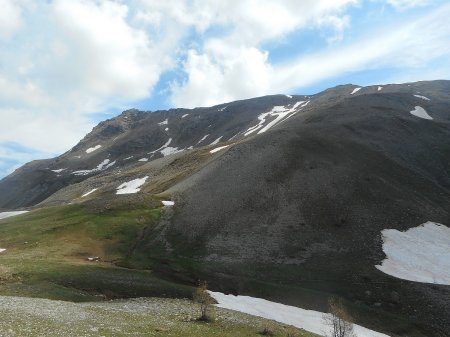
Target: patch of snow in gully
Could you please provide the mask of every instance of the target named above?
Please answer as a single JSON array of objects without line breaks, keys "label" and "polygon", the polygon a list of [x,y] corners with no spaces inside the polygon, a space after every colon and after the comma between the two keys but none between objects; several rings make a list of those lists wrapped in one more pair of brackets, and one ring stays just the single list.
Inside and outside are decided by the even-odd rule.
[{"label": "patch of snow in gully", "polygon": [[[209,294],[218,302],[217,306],[223,308],[237,311],[272,320],[285,324],[291,325],[323,336],[329,330],[329,326],[325,322],[324,317],[328,315],[322,312],[307,310],[300,308],[269,301],[264,299],[245,296],[224,295],[223,293],[210,291]],[[382,334],[355,324],[354,325],[354,331],[357,337],[389,337],[388,335]]]},{"label": "patch of snow in gully", "polygon": [[97,190],[97,188],[95,188],[86,193],[81,196],[81,198],[83,198],[91,194]]},{"label": "patch of snow in gully", "polygon": [[110,162],[110,160],[109,159],[105,159],[104,161],[99,164],[96,168],[89,170],[81,170],[72,172],[72,174],[77,175],[86,175],[104,170],[105,170],[115,165],[116,161]]},{"label": "patch of snow in gully", "polygon": [[102,145],[96,145],[96,146],[89,148],[85,151],[87,153],[91,153],[102,147]]},{"label": "patch of snow in gully", "polygon": [[418,282],[450,285],[450,228],[444,225],[432,222],[427,222],[417,227],[411,228],[404,232],[393,229],[386,229],[382,231],[383,245],[383,250],[386,255],[386,259],[382,261],[381,265],[377,265],[376,268],[387,274],[401,279]]},{"label": "patch of snow in gully", "polygon": [[415,97],[428,101],[430,101],[430,99],[424,96],[418,95],[414,95]]},{"label": "patch of snow in gully", "polygon": [[162,200],[162,204],[166,207],[169,207],[174,206],[175,202],[174,204],[174,201],[168,201],[164,200],[163,202]]},{"label": "patch of snow in gully", "polygon": [[361,87],[357,87],[359,88],[355,88],[351,93],[351,95],[355,94],[356,93],[360,90],[361,90]]},{"label": "patch of snow in gully", "polygon": [[217,152],[230,146],[231,145],[226,145],[224,146],[218,147],[211,150],[210,153],[212,153],[212,154]]},{"label": "patch of snow in gully", "polygon": [[220,140],[224,137],[222,136],[221,136],[215,140],[210,144],[208,145],[214,145],[220,142]]},{"label": "patch of snow in gully", "polygon": [[148,176],[145,177],[136,179],[126,182],[118,186],[116,194],[118,195],[125,194],[133,194],[139,192],[141,188],[144,184],[148,178]]},{"label": "patch of snow in gully", "polygon": [[415,106],[415,109],[409,112],[413,115],[417,117],[429,120],[433,120],[433,118],[428,114],[426,110],[419,106]]}]

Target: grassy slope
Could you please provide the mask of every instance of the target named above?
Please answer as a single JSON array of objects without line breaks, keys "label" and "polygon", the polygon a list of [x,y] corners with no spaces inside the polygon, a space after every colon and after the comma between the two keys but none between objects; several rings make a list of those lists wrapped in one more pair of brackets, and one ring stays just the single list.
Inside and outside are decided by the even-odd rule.
[{"label": "grassy slope", "polygon": [[[133,297],[148,296],[184,298],[192,295],[191,287],[162,280],[153,274],[150,269],[154,262],[151,257],[158,254],[158,247],[146,254],[140,249],[133,253],[144,231],[152,230],[160,216],[161,210],[142,207],[127,210],[119,208],[99,211],[94,211],[83,205],[69,205],[38,210],[19,216],[8,218],[0,221],[0,247],[8,249],[0,255],[0,294],[85,302],[120,297]],[[0,333],[24,334],[28,336],[55,335],[117,336],[129,335],[150,336],[204,336],[257,336],[262,326],[270,325],[275,330],[275,336],[285,336],[290,328],[279,324],[241,314],[219,310],[219,320],[214,323],[200,323],[192,319],[199,313],[196,307],[186,300],[153,299],[142,311],[127,311],[129,306],[120,309],[108,307],[110,302],[103,304],[77,304],[65,302],[54,302],[37,299],[20,299],[9,297],[0,297],[0,311],[3,318]],[[297,336],[311,337],[315,335],[293,328]],[[30,315],[26,308],[36,306],[41,308]],[[86,258],[96,256],[102,259],[98,262],[91,262]],[[132,269],[133,266],[144,266],[148,269]],[[71,317],[86,317],[74,322]],[[124,268],[117,265],[124,265],[131,268]]]}]

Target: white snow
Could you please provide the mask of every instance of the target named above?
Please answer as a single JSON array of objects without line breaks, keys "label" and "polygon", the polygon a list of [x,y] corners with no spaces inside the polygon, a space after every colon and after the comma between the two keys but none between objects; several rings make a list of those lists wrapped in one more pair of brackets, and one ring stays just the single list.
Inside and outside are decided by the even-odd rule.
[{"label": "white snow", "polygon": [[165,119],[165,120],[157,124],[159,125],[163,126],[161,125],[167,125],[168,123],[168,119]]},{"label": "white snow", "polygon": [[224,146],[218,147],[211,150],[210,153],[215,153],[230,146],[231,145],[226,145]]},{"label": "white snow", "polygon": [[148,160],[148,158],[142,158],[137,161],[141,162],[147,162]]},{"label": "white snow", "polygon": [[224,106],[226,107],[219,108],[218,111],[221,112],[225,110],[228,106]]},{"label": "white snow", "polygon": [[162,201],[162,204],[167,207],[174,206],[175,203],[172,201]]},{"label": "white snow", "polygon": [[97,188],[95,188],[86,193],[81,196],[81,198],[83,198],[91,194],[97,190]]},{"label": "white snow", "polygon": [[[272,320],[285,324],[291,325],[323,336],[329,329],[325,322],[324,317],[328,315],[322,312],[307,310],[274,302],[259,298],[255,298],[247,296],[242,296],[226,295],[222,293],[209,291],[210,295],[218,302],[217,306],[223,308],[229,309]],[[382,334],[355,324],[354,325],[354,331],[357,337],[389,337],[388,335]]]},{"label": "white snow", "polygon": [[60,173],[65,170],[67,169],[57,169],[55,170],[51,170],[51,171],[56,173]]},{"label": "white snow", "polygon": [[376,90],[380,91],[384,88],[382,86],[378,86],[378,89]]},{"label": "white snow", "polygon": [[169,132],[169,128],[165,128],[166,133],[168,130]]},{"label": "white snow", "polygon": [[[288,118],[295,114],[308,104],[309,104],[309,101],[305,102],[306,101],[297,101],[290,109],[285,106],[274,106],[270,112],[263,113],[258,116],[259,123],[256,125],[248,129],[244,135],[247,136],[259,130],[258,134],[265,132],[275,125]],[[274,117],[276,118],[264,127],[264,124],[269,117]],[[298,111],[297,109],[300,107]]]},{"label": "white snow", "polygon": [[148,178],[148,176],[145,176],[145,177],[132,180],[128,182],[126,182],[118,186],[116,194],[118,195],[123,194],[133,194],[139,192],[141,188],[144,184]]},{"label": "white snow", "polygon": [[86,175],[104,170],[105,170],[115,165],[116,161],[110,162],[110,160],[109,159],[105,159],[104,161],[99,164],[96,168],[89,170],[81,170],[72,172],[72,174],[77,175]]},{"label": "white snow", "polygon": [[170,144],[172,140],[172,138],[169,138],[169,139],[166,143],[156,150],[155,150],[151,152],[149,152],[149,154],[153,154],[162,150],[168,147]]},{"label": "white snow", "polygon": [[355,88],[351,93],[351,95],[355,94],[356,93],[360,90],[361,90],[361,87],[357,87],[359,88]]},{"label": "white snow", "polygon": [[421,99],[425,100],[430,101],[430,99],[424,96],[418,95],[415,94],[414,96]]},{"label": "white snow", "polygon": [[220,142],[220,140],[224,137],[222,136],[221,136],[215,140],[210,144],[208,145],[214,145]]},{"label": "white snow", "polygon": [[426,110],[419,106],[415,106],[415,109],[409,112],[413,115],[420,118],[431,120],[433,120],[433,118],[428,114]]},{"label": "white snow", "polygon": [[292,99],[294,97],[290,95],[285,95],[287,98]]},{"label": "white snow", "polygon": [[190,114],[185,114],[180,117],[183,118],[184,118],[188,116]]},{"label": "white snow", "polygon": [[87,153],[91,153],[102,147],[102,145],[96,145],[96,146],[89,148],[85,151]]},{"label": "white snow", "polygon": [[404,232],[393,229],[386,229],[382,231],[383,245],[383,250],[386,255],[386,259],[382,261],[382,265],[377,265],[376,268],[385,273],[398,278],[416,282],[431,283],[450,285],[450,228],[442,224],[431,222],[427,222],[417,227],[411,228]]},{"label": "white snow", "polygon": [[207,135],[206,135],[201,139],[196,143],[198,144],[204,141],[209,135],[208,133]]},{"label": "white snow", "polygon": [[10,217],[26,213],[29,211],[10,211],[8,212],[0,212],[0,219],[4,219]]},{"label": "white snow", "polygon": [[160,152],[164,157],[167,156],[184,151],[184,149],[180,149],[177,147],[167,147],[160,151]]},{"label": "white snow", "polygon": [[2,253],[7,250],[4,248],[0,248],[0,253]]},{"label": "white snow", "polygon": [[128,160],[133,158],[135,156],[129,156],[129,157],[122,159],[124,160]]}]

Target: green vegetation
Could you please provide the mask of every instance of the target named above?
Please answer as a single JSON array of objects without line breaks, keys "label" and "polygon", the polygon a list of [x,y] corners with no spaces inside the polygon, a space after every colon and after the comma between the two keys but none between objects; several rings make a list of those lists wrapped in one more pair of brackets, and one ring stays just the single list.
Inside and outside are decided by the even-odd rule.
[{"label": "green vegetation", "polygon": [[[0,247],[8,249],[0,255],[0,294],[19,295],[78,301],[85,301],[104,298],[147,296],[189,297],[192,291],[190,287],[179,285],[162,280],[152,274],[151,269],[143,270],[127,269],[122,266],[128,267],[133,265],[133,251],[139,238],[143,237],[143,232],[155,225],[160,216],[160,208],[151,209],[143,207],[126,210],[120,208],[93,210],[80,204],[38,210],[19,216],[0,220]],[[152,265],[151,254],[139,256],[140,261],[149,269]]]}]

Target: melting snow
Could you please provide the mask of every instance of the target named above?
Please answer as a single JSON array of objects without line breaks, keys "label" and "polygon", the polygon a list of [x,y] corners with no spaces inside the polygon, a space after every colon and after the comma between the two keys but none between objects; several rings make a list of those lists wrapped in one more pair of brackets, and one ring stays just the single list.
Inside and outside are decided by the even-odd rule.
[{"label": "melting snow", "polygon": [[10,217],[26,213],[29,211],[10,211],[8,212],[0,212],[0,219],[4,219]]},{"label": "melting snow", "polygon": [[142,158],[137,161],[141,162],[147,162],[148,160],[148,158]]},{"label": "melting snow", "polygon": [[129,156],[129,157],[122,159],[124,160],[128,160],[133,158],[135,156]]},{"label": "melting snow", "polygon": [[162,122],[158,123],[158,125],[167,125],[168,123],[168,119],[166,119]]},{"label": "melting snow", "polygon": [[419,282],[450,285],[450,228],[444,225],[432,222],[427,222],[419,226],[412,228],[404,232],[393,229],[386,229],[382,231],[383,245],[383,250],[386,255],[386,259],[382,261],[382,265],[377,265],[376,268],[389,275],[402,279]]},{"label": "melting snow", "polygon": [[178,149],[178,147],[166,147],[166,148],[160,151],[160,153],[164,156],[166,156],[177,153],[184,151],[184,149]]},{"label": "melting snow", "polygon": [[89,148],[84,152],[89,153],[93,152],[102,147],[102,145],[96,145],[96,146]]},{"label": "melting snow", "polygon": [[185,114],[180,117],[183,118],[184,118],[188,116],[190,114]]},{"label": "melting snow", "polygon": [[210,151],[210,153],[215,153],[230,146],[231,145],[226,145],[224,146],[218,147]]},{"label": "melting snow", "polygon": [[417,117],[430,120],[433,120],[433,118],[428,114],[426,110],[419,106],[415,106],[415,109],[412,111],[410,111],[411,114]]},{"label": "melting snow", "polygon": [[81,198],[83,198],[91,194],[97,190],[97,188],[95,188],[86,193],[81,196]]},{"label": "melting snow", "polygon": [[352,95],[358,92],[361,88],[360,86],[359,88],[355,88],[351,93],[351,95]]},{"label": "melting snow", "polygon": [[215,140],[210,144],[208,145],[214,145],[220,142],[220,140],[224,137],[222,136],[221,136]]},{"label": "melting snow", "polygon": [[72,172],[72,174],[77,175],[86,175],[104,170],[105,170],[115,165],[116,161],[114,161],[110,163],[110,159],[106,159],[95,168],[90,170],[81,170]]},{"label": "melting snow", "polygon": [[207,135],[206,135],[201,139],[196,143],[198,144],[204,141],[209,135],[208,133]]},{"label": "melting snow", "polygon": [[135,179],[131,181],[123,183],[117,187],[117,191],[116,193],[117,195],[124,194],[133,194],[139,192],[142,186],[148,178],[148,176],[147,175],[146,177]]},{"label": "melting snow", "polygon": [[376,90],[380,91],[384,88],[382,86],[378,86],[378,89]]},{"label": "melting snow", "polygon": [[[242,296],[226,295],[222,293],[209,291],[210,295],[218,302],[217,306],[223,308],[229,309],[272,320],[285,324],[291,325],[321,335],[328,332],[329,328],[323,318],[328,315],[322,312],[307,310],[274,302],[259,298],[255,298],[247,296]],[[388,335],[382,334],[355,324],[354,325],[354,332],[357,337],[389,337]]]},{"label": "melting snow", "polygon": [[418,95],[414,95],[415,97],[420,98],[424,100],[430,101],[430,99],[424,96]]},{"label": "melting snow", "polygon": [[[310,101],[299,101],[294,104],[292,108],[286,108],[286,106],[274,106],[270,112],[263,113],[258,116],[259,123],[256,125],[248,129],[244,136],[247,136],[254,132],[258,130],[258,134],[265,132],[275,125],[279,123],[286,118],[290,117],[298,112],[297,110],[300,106],[300,109],[306,106]],[[263,127],[265,122],[268,117],[277,117],[264,127]]]},{"label": "melting snow", "polygon": [[162,201],[162,204],[167,207],[174,206],[175,203],[172,201]]},{"label": "melting snow", "polygon": [[169,146],[172,140],[172,138],[169,138],[169,139],[166,143],[156,150],[152,151],[153,152],[149,152],[149,154],[153,154],[166,148]]},{"label": "melting snow", "polygon": [[56,173],[60,173],[65,170],[67,169],[58,169],[56,170],[51,170],[51,171]]}]

